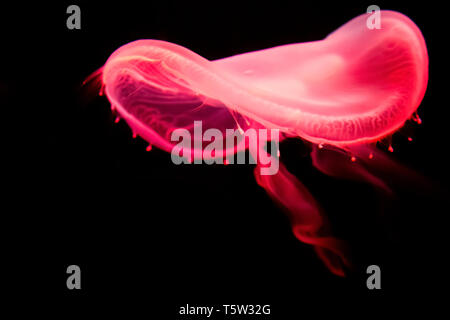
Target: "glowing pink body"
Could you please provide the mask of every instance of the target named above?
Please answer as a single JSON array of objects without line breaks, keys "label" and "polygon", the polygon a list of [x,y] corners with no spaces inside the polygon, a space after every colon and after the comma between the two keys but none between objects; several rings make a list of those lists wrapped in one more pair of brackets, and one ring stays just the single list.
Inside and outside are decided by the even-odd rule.
[{"label": "glowing pink body", "polygon": [[[366,25],[367,15],[362,15],[352,20],[321,41],[287,45],[238,55],[214,61],[209,61],[181,46],[158,40],[139,40],[123,46],[113,53],[103,68],[103,82],[106,94],[112,105],[135,133],[159,148],[170,152],[174,144],[170,139],[170,133],[177,128],[192,130],[193,120],[203,120],[204,130],[215,127],[225,133],[225,129],[259,127],[280,129],[286,136],[297,136],[316,144],[327,144],[346,149],[378,140],[393,133],[405,123],[417,109],[425,93],[428,79],[428,57],[425,42],[419,29],[409,18],[397,12],[381,11],[381,29],[369,30]],[[283,168],[275,177],[261,177],[255,172],[258,182],[292,214],[295,233],[299,239],[336,254],[345,260],[336,239],[320,236],[325,222],[316,204],[306,188]],[[333,272],[342,275],[342,269],[323,254],[321,256]],[[201,155],[201,150],[193,150],[193,157]],[[237,150],[226,150],[231,154]]]},{"label": "glowing pink body", "polygon": [[[162,118],[160,125],[174,127],[192,124],[194,119],[209,121],[212,128],[234,127],[232,119],[220,117],[221,108],[232,110],[269,128],[278,128],[287,133],[317,143],[324,143],[341,146],[358,143],[375,141],[394,132],[412,115],[419,105],[425,92],[428,78],[428,57],[424,40],[418,28],[406,17],[396,12],[382,11],[382,29],[369,30],[366,26],[366,16],[362,15],[346,24],[321,41],[288,45],[234,56],[211,62],[178,45],[156,40],[139,40],[121,47],[108,60],[103,71],[103,80],[108,98],[118,111],[139,134],[153,143],[169,151],[171,145],[163,131],[147,123],[144,114]],[[203,115],[195,114],[194,109],[203,104]],[[192,118],[177,125],[176,120]]]}]

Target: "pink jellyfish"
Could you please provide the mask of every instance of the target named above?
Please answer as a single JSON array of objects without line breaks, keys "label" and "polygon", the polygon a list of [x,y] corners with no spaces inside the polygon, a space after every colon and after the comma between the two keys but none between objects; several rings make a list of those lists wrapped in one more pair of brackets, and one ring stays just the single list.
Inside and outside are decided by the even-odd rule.
[{"label": "pink jellyfish", "polygon": [[[394,11],[381,11],[381,29],[369,29],[366,24],[367,14],[356,17],[320,41],[285,45],[210,61],[179,45],[157,40],[138,40],[122,46],[110,56],[101,72],[104,91],[113,108],[128,124],[134,133],[160,149],[171,152],[175,144],[170,138],[173,131],[180,128],[193,131],[194,121],[201,120],[205,129],[214,128],[226,134],[226,129],[266,128],[280,130],[282,137],[298,137],[311,143],[313,163],[320,171],[330,175],[364,180],[389,193],[389,188],[378,173],[394,165],[383,155],[376,151],[370,144],[394,133],[413,117],[425,94],[428,78],[428,56],[424,39],[419,29],[408,17]],[[308,189],[281,164],[276,175],[261,175],[259,170],[255,170],[256,181],[288,212],[295,236],[301,241],[313,245],[319,256],[333,273],[343,275],[350,263],[344,243],[331,235],[326,217]],[[195,144],[188,152],[191,160],[203,156],[202,145]],[[225,153],[217,156],[226,156],[245,148],[245,144],[235,148],[226,149]],[[333,156],[327,156],[326,149],[340,151]],[[352,157],[340,157],[339,154],[350,154]]]}]

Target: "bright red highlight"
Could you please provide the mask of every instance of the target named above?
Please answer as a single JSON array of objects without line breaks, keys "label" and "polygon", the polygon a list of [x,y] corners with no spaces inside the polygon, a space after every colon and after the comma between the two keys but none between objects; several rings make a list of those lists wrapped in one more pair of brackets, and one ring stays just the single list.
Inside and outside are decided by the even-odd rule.
[{"label": "bright red highlight", "polygon": [[[286,137],[298,136],[321,147],[328,145],[354,152],[337,171],[317,156],[319,151],[314,148],[314,164],[323,172],[338,176],[344,168],[381,188],[388,189],[382,181],[367,172],[359,166],[360,145],[376,141],[395,132],[412,116],[423,99],[428,79],[428,57],[425,42],[419,29],[409,18],[397,12],[381,11],[381,29],[369,30],[366,25],[367,15],[362,15],[350,21],[321,41],[286,45],[238,55],[211,62],[181,46],[159,40],[139,40],[123,46],[112,54],[105,65],[102,73],[105,92],[112,106],[137,134],[153,145],[170,152],[175,143],[170,140],[171,132],[179,127],[193,131],[194,120],[202,120],[204,129],[218,128],[226,138],[225,129],[254,128],[280,129]],[[301,183],[281,165],[280,170],[275,176],[262,176],[255,170],[258,183],[289,212],[296,237],[304,242],[312,244],[331,271],[343,276],[344,265],[349,265],[341,242],[330,236],[326,221],[313,197]],[[373,162],[378,160],[371,153],[363,156]],[[192,149],[194,158],[201,156],[203,151]],[[238,150],[234,149],[225,151],[230,155]]]}]

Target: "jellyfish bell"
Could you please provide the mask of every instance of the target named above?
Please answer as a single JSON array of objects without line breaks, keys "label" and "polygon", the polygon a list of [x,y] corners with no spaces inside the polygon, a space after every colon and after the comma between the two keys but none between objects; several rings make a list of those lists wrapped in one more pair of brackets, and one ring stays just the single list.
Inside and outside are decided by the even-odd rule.
[{"label": "jellyfish bell", "polygon": [[[399,13],[391,11],[382,11],[382,29],[370,29],[366,25],[367,15],[362,15],[352,20],[321,41],[286,45],[238,55],[214,61],[209,61],[187,49],[172,43],[156,40],[139,40],[123,46],[111,55],[103,69],[103,80],[108,98],[117,108],[118,113],[145,138],[153,140],[164,149],[171,146],[166,136],[161,134],[169,123],[162,124],[166,118],[171,124],[188,119],[191,126],[196,115],[193,109],[203,104],[201,117],[209,118],[224,113],[235,112],[268,128],[275,128],[313,142],[342,146],[376,141],[394,132],[408,120],[420,104],[426,89],[428,77],[428,57],[425,42],[419,29],[410,19]],[[160,130],[146,124],[147,119],[143,113],[161,117]],[[226,121],[210,119],[211,127],[222,128],[224,124],[233,127],[233,119],[227,114]],[[149,135],[148,128],[154,131]]]}]

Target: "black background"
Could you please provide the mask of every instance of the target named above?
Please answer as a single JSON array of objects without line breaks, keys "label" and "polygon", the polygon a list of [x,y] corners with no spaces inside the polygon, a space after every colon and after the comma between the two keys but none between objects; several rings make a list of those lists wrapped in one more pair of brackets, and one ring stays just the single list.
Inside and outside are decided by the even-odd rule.
[{"label": "black background", "polygon": [[[339,278],[328,271],[309,246],[295,240],[285,215],[254,181],[252,166],[174,166],[169,155],[159,150],[145,152],[146,142],[132,138],[130,129],[122,122],[115,124],[106,97],[98,97],[98,88],[82,86],[83,79],[105,63],[109,55],[121,45],[137,39],[160,39],[180,44],[211,60],[283,44],[321,39],[344,23],[365,11],[370,2],[349,3],[297,2],[243,2],[179,3],[170,1],[118,2],[63,1],[54,4],[9,4],[2,8],[3,70],[0,77],[6,143],[13,148],[3,156],[12,163],[5,167],[5,177],[10,174],[5,195],[5,249],[14,255],[4,262],[17,272],[10,276],[19,295],[28,294],[45,299],[41,305],[61,316],[124,311],[173,319],[181,305],[272,304],[272,319],[293,319],[311,311],[319,318],[328,313],[348,315],[350,309],[363,316],[370,310],[384,310],[386,304],[397,305],[401,297],[427,297],[444,277],[444,266],[437,261],[446,252],[439,249],[441,232],[437,230],[448,210],[445,188],[449,177],[446,149],[449,108],[446,100],[445,65],[446,54],[441,45],[445,39],[444,8],[428,3],[375,3],[383,9],[397,10],[409,16],[421,29],[427,42],[430,59],[430,80],[426,95],[418,111],[424,125],[408,124],[415,140],[411,143],[402,135],[394,135],[394,158],[430,178],[435,186],[430,195],[399,190],[395,199],[379,201],[370,186],[326,177],[312,167],[307,147],[299,141],[287,141],[281,145],[282,155],[289,169],[299,177],[319,201],[332,222],[334,234],[348,241],[352,250],[355,268],[346,278]],[[382,291],[369,291],[366,287],[366,267],[371,264],[380,265],[382,272]],[[72,264],[80,265],[82,272],[82,290],[70,292],[66,287],[66,267]],[[81,30],[68,30],[66,9],[72,3],[81,7]],[[357,306],[369,306],[365,311],[358,311]],[[420,303],[404,307],[415,309]]]}]

